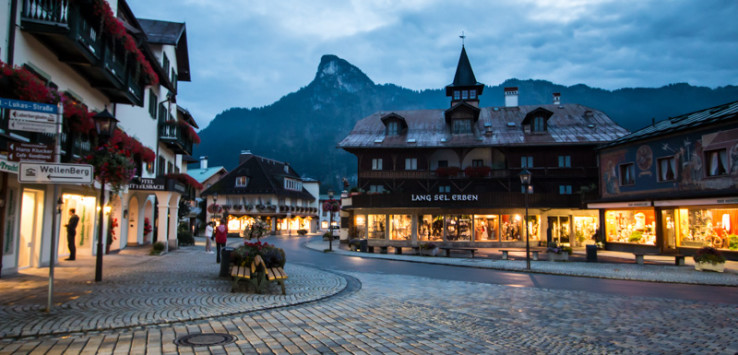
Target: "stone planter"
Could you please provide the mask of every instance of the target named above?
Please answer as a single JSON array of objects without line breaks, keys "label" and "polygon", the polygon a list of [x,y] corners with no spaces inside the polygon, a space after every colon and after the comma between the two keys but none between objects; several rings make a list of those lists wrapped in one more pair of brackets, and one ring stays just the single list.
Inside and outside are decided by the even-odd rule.
[{"label": "stone planter", "polygon": [[549,262],[550,261],[568,261],[569,257],[569,253],[568,252],[564,252],[558,253],[548,252],[547,254]]},{"label": "stone planter", "polygon": [[721,263],[713,264],[709,262],[696,262],[695,265],[695,270],[700,271],[705,271],[724,272],[725,263]]}]

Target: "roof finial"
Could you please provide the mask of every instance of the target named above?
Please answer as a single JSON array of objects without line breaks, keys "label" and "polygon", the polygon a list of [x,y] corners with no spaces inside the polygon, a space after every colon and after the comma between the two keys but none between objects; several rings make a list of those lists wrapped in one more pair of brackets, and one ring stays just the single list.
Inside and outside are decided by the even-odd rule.
[{"label": "roof finial", "polygon": [[462,31],[462,35],[458,36],[462,39],[462,47],[464,47],[464,43],[466,36],[464,35],[464,31]]}]

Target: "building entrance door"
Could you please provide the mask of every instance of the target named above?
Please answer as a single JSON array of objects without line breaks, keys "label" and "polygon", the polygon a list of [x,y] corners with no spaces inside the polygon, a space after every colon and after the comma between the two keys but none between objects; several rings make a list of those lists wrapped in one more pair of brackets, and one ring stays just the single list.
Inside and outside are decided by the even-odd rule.
[{"label": "building entrance door", "polygon": [[570,245],[570,239],[571,231],[570,218],[567,216],[548,216],[548,225],[551,231],[551,237],[552,241],[560,245]]},{"label": "building entrance door", "polygon": [[675,253],[677,249],[676,240],[677,232],[677,228],[674,209],[666,209],[661,211],[662,213],[662,225],[663,237],[662,253],[668,253],[670,252]]},{"label": "building entrance door", "polygon": [[39,264],[39,260],[41,243],[41,235],[43,219],[43,208],[44,192],[40,190],[23,189],[20,222],[20,237],[18,267],[19,269],[34,266]]}]

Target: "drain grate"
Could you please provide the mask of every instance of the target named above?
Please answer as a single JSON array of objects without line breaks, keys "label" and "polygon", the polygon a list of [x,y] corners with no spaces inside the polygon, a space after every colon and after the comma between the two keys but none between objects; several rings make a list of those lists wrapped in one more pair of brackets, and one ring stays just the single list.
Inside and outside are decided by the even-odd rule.
[{"label": "drain grate", "polygon": [[180,337],[174,341],[175,344],[185,346],[216,346],[228,344],[233,342],[237,339],[235,337],[229,334],[221,333],[200,333],[198,334],[192,334]]}]

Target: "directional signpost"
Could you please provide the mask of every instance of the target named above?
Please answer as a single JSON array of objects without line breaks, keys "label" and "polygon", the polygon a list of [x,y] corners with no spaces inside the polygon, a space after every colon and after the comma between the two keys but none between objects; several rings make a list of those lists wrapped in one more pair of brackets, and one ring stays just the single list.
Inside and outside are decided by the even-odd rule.
[{"label": "directional signpost", "polygon": [[10,116],[7,127],[11,130],[17,130],[52,134],[56,132],[56,126],[59,119],[59,108],[55,105],[2,98],[0,98],[0,108],[10,109]]},{"label": "directional signpost", "polygon": [[18,177],[20,183],[56,184],[61,183],[84,184],[91,184],[93,181],[93,166],[86,164],[43,163],[21,162]]},{"label": "directional signpost", "polygon": [[52,146],[41,144],[35,144],[14,142],[8,144],[8,148],[9,152],[8,156],[8,160],[17,162],[22,161],[29,161],[52,162],[54,161],[54,149]]}]

